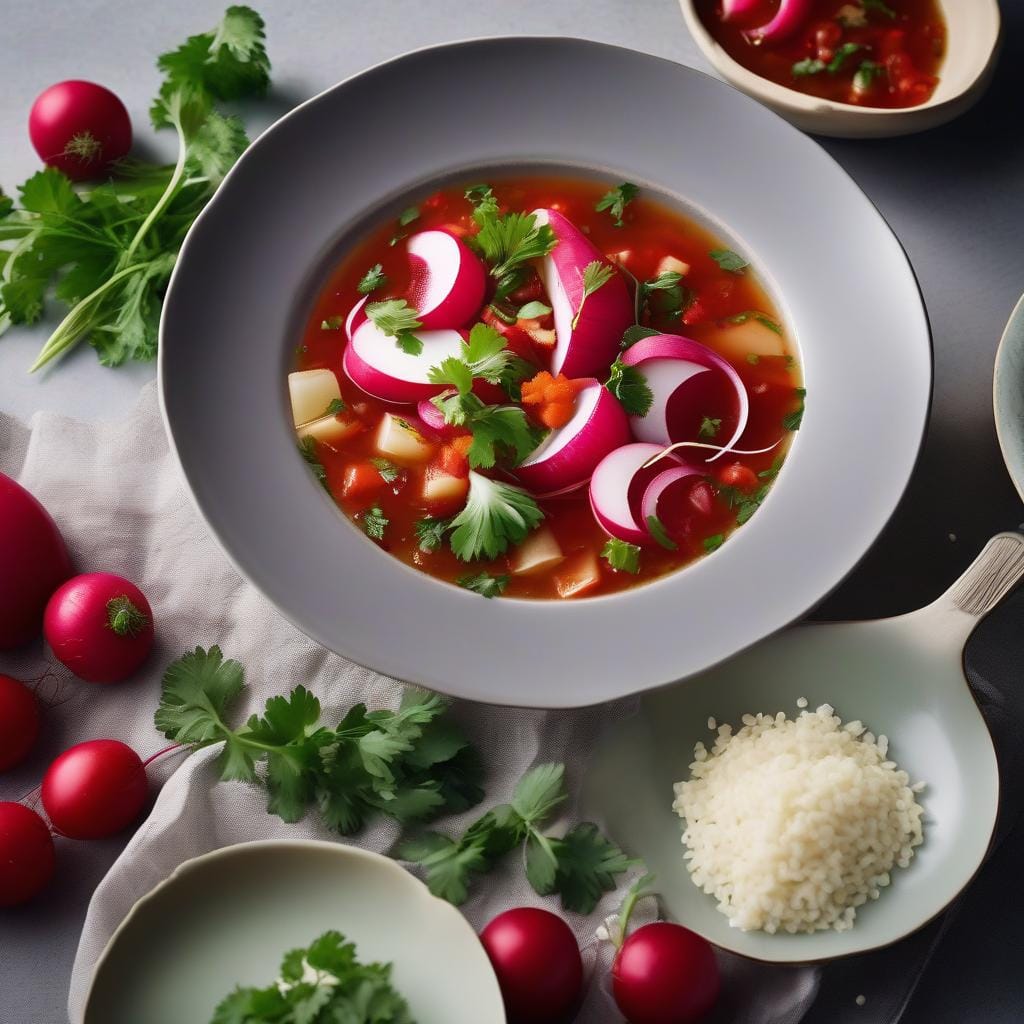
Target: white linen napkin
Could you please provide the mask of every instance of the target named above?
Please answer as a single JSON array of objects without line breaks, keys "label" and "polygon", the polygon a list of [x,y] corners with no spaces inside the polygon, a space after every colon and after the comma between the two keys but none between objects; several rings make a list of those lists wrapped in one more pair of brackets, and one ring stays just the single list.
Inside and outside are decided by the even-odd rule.
[{"label": "white linen napkin", "polygon": [[[159,414],[155,384],[149,384],[129,417],[117,423],[82,423],[51,413],[36,414],[30,428],[0,415],[0,470],[16,478],[42,501],[58,521],[79,571],[106,570],[125,575],[140,586],[152,604],[157,632],[157,648],[138,679],[118,686],[92,686],[74,681],[57,665],[64,701],[49,714],[58,719],[64,747],[91,738],[120,738],[145,758],[166,744],[152,725],[162,671],[170,660],[197,645],[216,645],[246,667],[247,692],[235,720],[262,706],[265,699],[303,683],[321,699],[327,717],[360,700],[372,706],[394,706],[400,698],[401,684],[328,653],[295,629],[232,567],[196,513],[169,451]],[[265,812],[265,792],[254,786],[219,782],[213,766],[215,748],[182,759],[172,754],[149,768],[154,789],[163,783],[152,811],[94,893],[78,949],[69,996],[70,1022],[80,1024],[94,964],[114,930],[136,901],[186,859],[231,843],[268,838],[312,838],[351,842],[379,852],[387,851],[398,833],[393,822],[379,821],[357,836],[343,840],[324,830],[315,814],[292,826]],[[570,792],[575,791],[600,732],[633,712],[633,701],[577,711],[543,712],[455,702],[454,712],[484,756],[488,771],[485,804],[460,817],[441,820],[438,829],[459,829],[492,804],[506,800],[519,776],[535,762],[564,761]],[[723,1002],[714,1020],[736,1024],[797,1024],[815,998],[820,972],[815,968],[769,968],[723,954]],[[463,911],[477,930],[503,909],[528,903],[560,910],[557,901],[540,899],[527,884],[517,858],[511,858],[478,884]],[[607,895],[592,916],[566,915],[589,959],[610,960],[608,943],[596,949],[593,934],[604,917],[617,909],[628,881],[619,892]],[[617,1024],[621,1019],[604,985],[608,971],[595,969],[578,1022]],[[39,647],[4,662],[8,670],[29,678],[42,672],[46,658]],[[88,844],[58,840],[62,870],[72,870],[75,858],[88,858]],[[577,820],[571,799],[563,815],[566,823]]]}]

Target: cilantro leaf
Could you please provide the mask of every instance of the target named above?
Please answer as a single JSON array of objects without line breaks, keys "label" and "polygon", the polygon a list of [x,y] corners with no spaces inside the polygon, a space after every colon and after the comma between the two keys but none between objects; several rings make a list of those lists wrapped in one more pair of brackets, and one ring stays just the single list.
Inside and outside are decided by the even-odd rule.
[{"label": "cilantro leaf", "polygon": [[417,521],[414,526],[415,531],[419,544],[419,549],[424,552],[432,552],[443,544],[444,535],[450,526],[450,520],[446,518],[426,517]]},{"label": "cilantro leaf", "polygon": [[382,264],[377,263],[367,271],[361,279],[357,286],[357,291],[363,295],[367,295],[378,289],[383,287],[387,284],[388,278],[383,272]]},{"label": "cilantro leaf", "polygon": [[524,304],[519,309],[517,315],[517,319],[538,319],[552,313],[552,308],[544,303],[536,300]]},{"label": "cilantro leaf", "polygon": [[799,400],[797,408],[784,416],[782,423],[783,429],[791,431],[795,431],[800,429],[804,412],[805,404],[806,389],[801,387],[794,389],[794,393]]},{"label": "cilantro leaf", "polygon": [[412,206],[403,210],[398,219],[399,225],[403,227],[407,226],[412,223],[420,217],[420,212],[417,206]]},{"label": "cilantro leaf", "polygon": [[467,457],[471,466],[477,468],[490,468],[494,466],[499,454],[506,454],[514,466],[518,465],[536,448],[543,434],[543,430],[532,423],[523,409],[517,406],[485,406],[476,412],[468,422],[473,438]]},{"label": "cilantro leaf", "polygon": [[766,480],[772,480],[776,478],[784,462],[785,457],[781,455],[775,458],[772,464],[768,469],[761,471],[757,474],[759,478]]},{"label": "cilantro leaf", "polygon": [[450,540],[452,550],[462,561],[471,561],[481,557],[495,558],[510,546],[521,542],[543,520],[543,514],[532,496],[521,488],[485,477],[471,469],[469,493],[465,507],[451,522],[452,532]]},{"label": "cilantro leaf", "polygon": [[627,328],[620,343],[621,349],[627,349],[644,338],[658,335],[660,332],[654,329],[636,324]]},{"label": "cilantro leaf", "polygon": [[339,415],[347,410],[347,405],[341,398],[332,399],[321,416],[323,417]]},{"label": "cilantro leaf", "polygon": [[708,255],[717,263],[722,270],[733,273],[742,273],[745,268],[749,265],[748,261],[738,254],[728,249],[717,249],[710,251]]},{"label": "cilantro leaf", "polygon": [[583,311],[587,298],[602,287],[614,276],[615,270],[612,265],[601,260],[594,260],[586,265],[582,273],[583,292],[580,300],[580,304],[573,318],[571,326],[575,330]]},{"label": "cilantro leaf", "polygon": [[619,401],[630,416],[645,416],[653,403],[654,396],[643,374],[635,367],[625,365],[619,356],[611,365],[609,379],[604,385]]},{"label": "cilantro leaf", "polygon": [[651,515],[646,518],[646,524],[651,535],[660,546],[668,550],[676,550],[678,547],[677,543],[670,537],[664,525],[656,515]]},{"label": "cilantro leaf", "polygon": [[535,214],[515,212],[503,216],[489,215],[477,218],[482,227],[473,238],[491,267],[491,274],[500,282],[518,267],[532,260],[543,257],[555,247],[557,240],[549,225],[537,225]]},{"label": "cilantro leaf", "polygon": [[557,763],[545,763],[530,769],[518,782],[511,801],[511,806],[527,825],[538,825],[548,818],[551,812],[567,798],[564,783],[564,765]]},{"label": "cilantro leaf", "polygon": [[390,521],[384,514],[380,505],[376,504],[360,514],[359,518],[363,529],[367,536],[378,541],[383,540],[386,529]]},{"label": "cilantro leaf", "polygon": [[609,211],[616,227],[623,227],[623,218],[626,206],[639,194],[639,187],[629,182],[624,182],[603,195],[594,206],[596,212]]},{"label": "cilantro leaf", "polygon": [[221,740],[228,730],[223,720],[229,707],[244,687],[244,670],[238,662],[224,659],[220,648],[215,645],[207,651],[200,647],[178,659],[169,666],[163,675],[161,701],[155,715],[155,727],[168,738],[181,743],[204,745]]},{"label": "cilantro leaf", "polygon": [[367,316],[383,334],[395,338],[397,346],[409,355],[418,355],[423,350],[422,342],[411,333],[422,327],[422,323],[418,318],[418,311],[408,305],[406,299],[392,299],[366,304],[365,309]]},{"label": "cilantro leaf", "polygon": [[604,545],[601,554],[614,570],[628,572],[635,575],[640,571],[640,547],[616,538],[610,538]]},{"label": "cilantro leaf", "polygon": [[783,331],[781,325],[764,313],[756,310],[747,310],[729,317],[726,322],[736,324],[741,324],[753,319],[777,334],[782,335]]},{"label": "cilantro leaf", "polygon": [[488,598],[493,598],[501,595],[507,586],[510,579],[509,575],[492,576],[485,571],[474,575],[468,575],[458,578],[457,585]]},{"label": "cilantro leaf", "polygon": [[816,58],[805,58],[792,65],[791,72],[794,77],[804,77],[818,74],[824,71],[826,67],[824,61]]},{"label": "cilantro leaf", "polygon": [[563,906],[568,910],[583,914],[591,914],[603,893],[616,889],[616,876],[628,870],[635,863],[614,844],[602,835],[594,823],[582,822],[573,827],[562,839],[553,841],[557,863],[556,887],[562,897]]},{"label": "cilantro leaf", "polygon": [[860,44],[848,42],[837,48],[832,59],[827,66],[828,73],[834,74],[838,73],[842,68],[847,58],[864,47]]},{"label": "cilantro leaf", "polygon": [[698,431],[698,436],[704,438],[713,439],[718,433],[722,422],[720,418],[712,418],[703,416]]},{"label": "cilantro leaf", "polygon": [[326,470],[318,456],[315,438],[311,435],[307,435],[300,440],[298,444],[299,451],[303,458],[309,466],[314,476],[323,487],[328,490]]},{"label": "cilantro leaf", "polygon": [[724,542],[725,538],[723,534],[720,533],[712,535],[704,539],[703,544],[705,551],[710,553],[721,547]]},{"label": "cilantro leaf", "polygon": [[336,331],[340,330],[344,323],[345,318],[340,315],[333,315],[322,320],[321,325],[321,330],[328,331]]},{"label": "cilantro leaf", "polygon": [[853,77],[853,87],[858,92],[866,92],[870,90],[876,79],[885,74],[885,66],[874,61],[866,60],[861,62]]},{"label": "cilantro leaf", "polygon": [[394,483],[401,475],[401,469],[389,460],[382,457],[371,457],[370,462],[377,470],[382,479],[387,483]]},{"label": "cilantro leaf", "polygon": [[464,196],[474,207],[474,218],[480,221],[497,214],[499,209],[497,200],[490,185],[486,184],[479,184],[467,188],[464,192]]}]

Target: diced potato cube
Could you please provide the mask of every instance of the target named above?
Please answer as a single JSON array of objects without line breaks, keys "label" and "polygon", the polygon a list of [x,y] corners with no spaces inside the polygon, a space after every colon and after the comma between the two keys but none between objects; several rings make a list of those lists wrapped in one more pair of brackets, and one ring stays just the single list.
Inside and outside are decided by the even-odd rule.
[{"label": "diced potato cube", "polygon": [[596,553],[590,549],[571,556],[554,575],[555,586],[560,597],[565,598],[578,596],[593,588],[600,582],[601,572]]},{"label": "diced potato cube", "polygon": [[660,275],[667,272],[672,272],[677,273],[685,277],[691,269],[689,264],[671,255],[666,255],[661,259],[656,268],[656,275]]},{"label": "diced potato cube", "polygon": [[428,471],[423,481],[422,492],[422,500],[427,506],[438,505],[458,504],[468,495],[469,481],[468,477],[455,476],[447,473],[432,473]]},{"label": "diced potato cube", "polygon": [[540,573],[563,561],[564,555],[550,528],[542,526],[523,541],[513,553],[510,560],[511,572],[516,575],[531,575]]},{"label": "diced potato cube", "polygon": [[360,420],[337,415],[331,415],[316,419],[297,427],[297,435],[300,441],[310,435],[320,442],[330,444],[338,444],[357,434],[364,428]]},{"label": "diced potato cube", "polygon": [[744,322],[724,327],[704,342],[728,357],[742,359],[749,355],[761,357],[782,356],[786,354],[783,337],[754,317],[751,317]]},{"label": "diced potato cube", "polygon": [[324,416],[332,402],[341,398],[340,389],[334,372],[328,369],[314,369],[289,373],[288,380],[294,425],[298,427]]},{"label": "diced potato cube", "polygon": [[413,427],[406,421],[390,413],[385,413],[381,419],[376,441],[377,452],[383,456],[407,462],[423,462],[428,460],[434,452],[435,446],[428,441]]},{"label": "diced potato cube", "polygon": [[548,329],[543,329],[538,326],[526,331],[536,344],[546,347],[553,348],[557,340],[556,331]]}]

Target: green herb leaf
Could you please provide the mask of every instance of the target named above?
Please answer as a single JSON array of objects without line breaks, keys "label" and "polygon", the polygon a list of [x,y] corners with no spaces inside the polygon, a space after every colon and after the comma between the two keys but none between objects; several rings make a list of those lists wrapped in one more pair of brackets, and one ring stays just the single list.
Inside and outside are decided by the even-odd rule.
[{"label": "green herb leaf", "polygon": [[387,483],[393,483],[400,478],[402,472],[400,468],[388,459],[381,457],[371,457],[370,462],[377,470],[383,480]]},{"label": "green herb leaf", "polygon": [[450,520],[446,518],[426,517],[415,522],[414,528],[418,541],[420,550],[428,553],[434,551],[443,544],[444,535],[450,526]]},{"label": "green herb leaf", "polygon": [[624,223],[623,219],[626,207],[639,193],[639,187],[629,182],[624,182],[603,195],[595,205],[595,211],[600,212],[607,210],[612,218],[616,227],[622,227]]},{"label": "green herb leaf", "polygon": [[791,70],[792,75],[796,77],[803,77],[815,75],[824,71],[826,67],[825,63],[819,59],[805,58],[793,64]]},{"label": "green herb leaf", "polygon": [[542,302],[536,300],[527,303],[518,309],[517,319],[538,319],[552,313],[552,308]]},{"label": "green herb leaf", "polygon": [[335,331],[340,330],[344,323],[345,319],[342,315],[333,315],[322,320],[321,325],[321,329],[327,331]]},{"label": "green herb leaf", "polygon": [[709,255],[719,266],[723,270],[733,273],[741,273],[749,265],[748,261],[738,254],[727,249],[710,250]]},{"label": "green herb leaf", "polygon": [[418,318],[418,311],[408,305],[406,299],[392,299],[367,304],[364,309],[368,317],[385,335],[395,338],[396,344],[402,351],[410,355],[418,355],[422,352],[423,344],[412,332],[422,327],[422,323]]},{"label": "green herb leaf", "polygon": [[555,247],[557,240],[549,225],[537,225],[535,215],[528,213],[511,213],[504,216],[488,215],[477,218],[481,225],[479,232],[474,236],[474,241],[491,267],[491,274],[500,282],[517,268],[529,261],[543,257]]},{"label": "green herb leaf", "polygon": [[580,300],[580,304],[572,321],[572,330],[576,329],[588,297],[605,285],[615,275],[615,269],[612,265],[601,260],[594,260],[585,267],[582,273],[583,292]]},{"label": "green herb leaf", "polygon": [[635,575],[640,571],[640,547],[617,538],[611,538],[605,544],[601,553],[611,567],[616,570],[628,572]]},{"label": "green herb leaf", "polygon": [[564,765],[557,763],[544,763],[536,766],[528,771],[520,780],[516,787],[510,805],[528,826],[540,826],[557,806],[564,802],[567,796],[564,784]]},{"label": "green herb leaf", "polygon": [[706,552],[712,552],[718,549],[724,542],[725,538],[723,534],[719,533],[705,538],[703,542],[703,546]]},{"label": "green herb leaf", "polygon": [[492,576],[485,571],[474,575],[467,575],[459,578],[456,582],[459,586],[479,594],[487,598],[493,598],[501,595],[507,586],[510,579],[509,575]]},{"label": "green herb leaf", "polygon": [[766,480],[774,480],[777,476],[784,462],[784,456],[779,454],[773,461],[772,465],[768,469],[761,471],[757,474],[759,478]]},{"label": "green herb leaf", "polygon": [[543,520],[543,514],[532,496],[521,488],[485,477],[471,469],[469,491],[466,506],[451,522],[452,534],[450,540],[452,550],[462,561],[472,561],[482,556],[491,559],[503,553],[510,546],[520,543]]},{"label": "green herb leaf", "polygon": [[748,310],[727,318],[726,322],[736,324],[741,324],[753,319],[777,334],[782,335],[783,331],[782,326],[767,315],[757,310]]},{"label": "green herb leaf", "polygon": [[827,66],[828,73],[837,74],[842,68],[847,58],[864,47],[860,44],[848,42],[841,45],[835,52],[834,56]]},{"label": "green herb leaf", "polygon": [[801,425],[804,412],[805,404],[806,389],[801,387],[793,390],[799,401],[798,407],[784,416],[782,423],[783,429],[791,431],[799,430]]},{"label": "green herb leaf", "polygon": [[322,417],[341,414],[347,410],[347,404],[340,398],[332,399],[321,416]]},{"label": "green herb leaf", "polygon": [[698,430],[698,436],[703,438],[712,439],[718,434],[722,422],[720,418],[711,418],[704,415]]},{"label": "green herb leaf", "polygon": [[662,547],[668,550],[676,550],[678,547],[677,543],[670,537],[664,525],[656,515],[651,515],[646,518],[647,529],[656,542]]},{"label": "green herb leaf", "polygon": [[398,219],[399,225],[403,227],[407,226],[416,220],[420,218],[420,212],[417,206],[411,206],[402,211]]},{"label": "green herb leaf", "polygon": [[866,92],[870,90],[876,80],[885,73],[884,65],[868,60],[861,62],[852,79],[854,89],[858,92]]},{"label": "green herb leaf", "polygon": [[620,402],[627,413],[632,416],[645,416],[650,409],[654,397],[645,377],[637,368],[623,364],[620,357],[611,364],[609,380],[604,385]]},{"label": "green herb leaf", "polygon": [[630,869],[636,863],[602,834],[594,823],[583,822],[576,825],[561,839],[553,842],[557,862],[556,889],[561,894],[563,906],[569,911],[584,914],[592,913],[602,895],[615,889],[617,876]]},{"label": "green herb leaf", "polygon": [[376,504],[360,514],[359,518],[363,529],[367,536],[376,540],[383,540],[386,529],[389,524],[389,519],[385,516],[381,507]]},{"label": "green herb leaf", "polygon": [[298,449],[303,458],[310,467],[314,476],[323,487],[327,490],[326,470],[319,458],[315,438],[311,435],[307,435],[298,442]]},{"label": "green herb leaf", "polygon": [[480,221],[496,215],[499,209],[497,200],[490,185],[486,184],[479,184],[468,188],[464,192],[465,197],[474,207],[474,218]]},{"label": "green herb leaf", "polygon": [[627,349],[644,338],[658,335],[660,332],[654,329],[636,324],[627,328],[620,343],[621,349]]},{"label": "green herb leaf", "polygon": [[384,287],[387,283],[387,277],[383,272],[382,264],[377,263],[366,272],[360,281],[357,286],[357,291],[363,295],[367,295],[380,288]]}]

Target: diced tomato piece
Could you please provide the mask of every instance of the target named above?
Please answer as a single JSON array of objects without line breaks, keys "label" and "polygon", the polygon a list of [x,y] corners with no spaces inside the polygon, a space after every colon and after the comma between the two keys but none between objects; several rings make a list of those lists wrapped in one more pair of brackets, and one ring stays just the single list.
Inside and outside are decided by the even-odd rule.
[{"label": "diced tomato piece", "polygon": [[350,464],[345,468],[342,486],[342,496],[347,499],[351,499],[371,494],[385,487],[385,482],[377,468],[369,460]]},{"label": "diced tomato piece", "polygon": [[[468,477],[469,464],[465,454],[472,442],[472,438],[468,437],[468,444],[458,446],[454,443],[444,446],[439,454],[428,468],[428,475],[432,472],[458,477]],[[457,441],[463,441],[460,437]]]},{"label": "diced tomato piece", "polygon": [[753,491],[758,485],[758,478],[755,472],[747,466],[737,462],[727,465],[719,471],[718,478],[723,485],[736,488],[741,491],[746,492]]},{"label": "diced tomato piece", "polygon": [[701,298],[697,296],[684,312],[682,316],[682,321],[685,325],[690,326],[704,322],[709,318],[708,313]]},{"label": "diced tomato piece", "polygon": [[578,596],[591,590],[599,584],[601,579],[601,572],[596,553],[588,549],[577,553],[567,558],[553,575],[555,586],[560,597],[565,598]]}]

